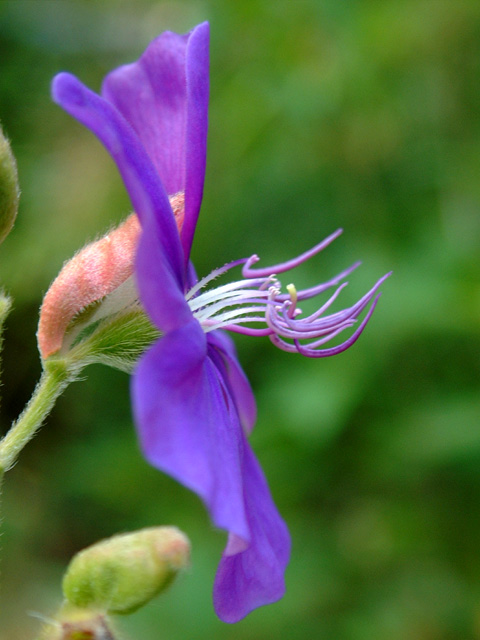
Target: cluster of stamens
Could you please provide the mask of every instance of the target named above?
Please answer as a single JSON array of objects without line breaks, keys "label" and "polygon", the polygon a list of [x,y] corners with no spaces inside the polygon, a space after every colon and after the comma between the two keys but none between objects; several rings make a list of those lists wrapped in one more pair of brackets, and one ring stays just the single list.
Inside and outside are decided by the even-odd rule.
[{"label": "cluster of stamens", "polygon": [[[390,274],[385,275],[354,305],[342,311],[324,315],[348,283],[343,281],[360,263],[356,263],[325,283],[298,292],[292,283],[286,287],[287,293],[283,293],[277,275],[301,264],[330,244],[342,232],[341,228],[307,252],[285,263],[266,268],[256,269],[251,268],[260,259],[256,256],[232,262],[213,272],[195,284],[186,294],[187,301],[193,313],[206,332],[218,329],[224,329],[253,336],[268,336],[277,347],[288,352],[297,352],[310,357],[324,357],[340,353],[352,345],[361,334],[373,312],[379,296],[377,292],[381,284]],[[332,288],[337,287],[324,304],[312,314],[305,316],[297,305],[298,301],[312,298]],[[203,290],[213,279],[242,264],[242,280],[211,289]],[[367,313],[352,335],[344,342],[334,347],[321,348],[328,342],[347,329],[355,325],[360,314],[372,302]]]}]

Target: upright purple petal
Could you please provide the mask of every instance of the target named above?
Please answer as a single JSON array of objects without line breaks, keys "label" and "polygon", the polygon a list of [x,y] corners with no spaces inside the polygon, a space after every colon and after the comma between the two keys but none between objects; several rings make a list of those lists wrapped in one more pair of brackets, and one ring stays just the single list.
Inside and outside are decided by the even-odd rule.
[{"label": "upright purple petal", "polygon": [[207,132],[208,126],[209,78],[209,23],[204,23],[193,29],[188,43],[186,55],[187,97],[187,136],[186,147],[187,151],[186,168],[185,203],[185,218],[181,236],[182,245],[184,249],[185,259],[188,260],[202,200],[206,165]]},{"label": "upright purple petal", "polygon": [[243,462],[242,467],[246,510],[251,537],[249,546],[243,550],[236,537],[232,534],[217,571],[213,594],[216,613],[223,621],[233,623],[240,620],[257,607],[275,602],[283,596],[285,591],[284,573],[290,557],[290,538],[287,527],[279,514],[271,497],[265,477],[246,439],[243,449]]},{"label": "upright purple petal", "polygon": [[223,361],[224,375],[229,384],[230,391],[236,404],[241,423],[248,435],[251,432],[255,424],[257,416],[257,411],[255,398],[249,382],[238,360],[235,345],[228,335],[222,331],[215,331],[208,334],[208,343],[217,349]]},{"label": "upright purple petal", "polygon": [[134,208],[140,219],[143,231],[140,245],[142,249],[138,254],[139,265],[139,284],[142,301],[153,320],[164,331],[190,320],[191,314],[183,296],[184,282],[183,256],[176,226],[167,195],[151,161],[131,127],[111,104],[87,88],[76,77],[62,72],[53,79],[52,92],[54,100],[75,118],[93,132],[111,154],[121,174]]},{"label": "upright purple petal", "polygon": [[184,36],[166,31],[152,42],[138,61],[118,68],[105,77],[101,92],[107,100],[114,104],[134,129],[154,164],[168,194],[172,195],[181,191],[185,192],[185,220],[181,235],[186,264],[188,260],[202,197],[205,172],[208,116],[209,70],[208,48],[209,34],[209,23],[203,23]]},{"label": "upright purple petal", "polygon": [[208,357],[206,337],[197,321],[193,319],[190,324],[183,326],[161,338],[142,358],[133,377],[132,389],[134,413],[144,456],[152,465],[168,473],[198,494],[206,503],[214,523],[248,541],[250,536],[245,510],[241,463],[244,442],[235,407],[217,369]]},{"label": "upright purple petal", "polygon": [[116,107],[133,128],[150,157],[169,195],[185,190],[186,90],[185,58],[188,35],[181,35],[170,32],[164,32],[151,43],[137,62],[119,67],[106,76],[102,85],[102,95]]}]

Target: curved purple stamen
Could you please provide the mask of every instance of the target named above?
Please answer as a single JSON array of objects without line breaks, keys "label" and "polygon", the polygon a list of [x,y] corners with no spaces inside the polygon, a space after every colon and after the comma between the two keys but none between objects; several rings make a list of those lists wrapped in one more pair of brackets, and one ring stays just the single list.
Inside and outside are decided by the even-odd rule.
[{"label": "curved purple stamen", "polygon": [[380,280],[378,284],[359,301],[354,305],[348,309],[336,313],[314,322],[308,322],[305,324],[304,320],[297,320],[288,318],[285,313],[285,324],[293,332],[303,333],[307,337],[312,335],[316,332],[320,334],[337,326],[353,319],[361,313],[368,304],[376,291],[380,285]]},{"label": "curved purple stamen", "polygon": [[269,328],[260,329],[260,328],[245,327],[240,325],[227,325],[222,328],[228,331],[244,335],[255,337],[267,337],[272,336],[274,332]]},{"label": "curved purple stamen", "polygon": [[292,269],[306,261],[321,251],[334,241],[343,231],[343,229],[338,229],[314,247],[306,252],[287,262],[261,269],[252,269],[251,265],[259,261],[259,258],[256,254],[250,257],[242,270],[242,276],[245,278],[259,277],[279,274]]},{"label": "curved purple stamen", "polygon": [[303,346],[295,339],[295,344],[296,350],[301,354],[306,356],[315,358],[332,356],[340,353],[346,350],[356,342],[362,333],[372,315],[381,294],[378,294],[373,301],[371,306],[367,314],[360,325],[350,338],[340,345],[328,349],[318,350],[309,346]]}]

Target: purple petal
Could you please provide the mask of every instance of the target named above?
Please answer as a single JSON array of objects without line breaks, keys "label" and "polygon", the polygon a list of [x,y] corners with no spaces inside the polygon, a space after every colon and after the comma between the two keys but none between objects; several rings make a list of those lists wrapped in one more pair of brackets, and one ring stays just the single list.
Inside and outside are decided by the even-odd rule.
[{"label": "purple petal", "polygon": [[143,231],[138,254],[139,287],[142,300],[153,321],[163,330],[168,330],[191,320],[191,313],[184,299],[183,257],[177,229],[168,199],[153,165],[134,132],[129,125],[111,104],[88,89],[71,74],[61,73],[54,78],[52,90],[54,100],[98,137],[112,156],[121,174],[134,208],[140,219]]},{"label": "purple petal", "polygon": [[165,32],[155,39],[137,62],[119,67],[105,77],[102,86],[102,96],[113,104],[133,128],[150,157],[169,195],[185,190],[185,149],[186,103],[185,55],[188,36]]},{"label": "purple petal", "polygon": [[216,525],[234,533],[245,541],[249,540],[249,531],[245,511],[241,464],[243,445],[243,436],[234,405],[218,370],[207,356],[207,338],[196,320],[162,337],[142,358],[133,377],[132,387],[134,414],[144,455],[152,465],[166,472],[197,493],[206,503],[213,521]]},{"label": "purple petal", "polygon": [[170,270],[163,253],[159,248],[156,233],[159,229],[153,223],[143,227],[135,259],[136,265],[135,274],[141,301],[151,320],[163,332],[173,331],[178,327],[184,325],[192,320],[192,313],[185,299],[182,287],[177,287],[170,274]]},{"label": "purple petal", "polygon": [[242,274],[244,278],[253,278],[269,276],[273,274],[277,275],[294,268],[305,262],[331,244],[337,237],[343,233],[343,229],[338,229],[322,241],[309,250],[298,256],[288,261],[272,266],[264,268],[252,268],[252,265],[259,261],[259,257],[255,255],[248,260],[242,270]]},{"label": "purple petal", "polygon": [[184,36],[166,31],[152,42],[138,61],[118,68],[105,77],[101,92],[122,114],[134,129],[152,160],[169,195],[185,191],[185,219],[181,234],[186,262],[189,255],[202,198],[205,171],[208,116],[209,70],[208,50],[209,32],[208,23],[203,23]]},{"label": "purple petal", "polygon": [[283,596],[285,591],[284,574],[290,556],[290,539],[288,531],[273,502],[263,473],[248,443],[245,441],[243,451],[243,477],[246,508],[251,537],[249,546],[244,549],[235,534],[230,536],[229,543],[222,557],[216,576],[213,595],[216,613],[223,621],[231,623],[237,622],[257,607],[275,602]]},{"label": "purple petal", "polygon": [[[281,597],[284,591],[284,571],[289,558],[290,541],[287,529],[277,511],[270,495],[266,481],[240,426],[235,405],[230,396],[229,387],[223,379],[222,372],[208,356],[206,337],[198,323],[193,321],[160,339],[142,359],[133,378],[132,387],[135,417],[144,454],[151,464],[168,473],[198,494],[205,502],[216,525],[229,531],[229,540],[218,569],[214,590],[214,600],[217,613],[223,621],[232,622],[239,620],[256,607],[273,602]],[[209,352],[217,348],[210,345]]]},{"label": "purple petal", "polygon": [[188,260],[202,200],[206,165],[206,155],[208,120],[209,83],[209,23],[203,23],[193,30],[188,44],[186,56],[187,88],[187,135],[186,146],[187,150],[186,171],[185,202],[185,218],[181,236],[182,243],[186,260]]},{"label": "purple petal", "polygon": [[225,377],[229,384],[230,392],[234,399],[242,425],[248,435],[251,432],[255,424],[257,416],[257,411],[255,398],[249,382],[238,360],[235,345],[228,335],[222,331],[215,331],[208,334],[208,342],[219,351],[222,358],[225,372]]}]

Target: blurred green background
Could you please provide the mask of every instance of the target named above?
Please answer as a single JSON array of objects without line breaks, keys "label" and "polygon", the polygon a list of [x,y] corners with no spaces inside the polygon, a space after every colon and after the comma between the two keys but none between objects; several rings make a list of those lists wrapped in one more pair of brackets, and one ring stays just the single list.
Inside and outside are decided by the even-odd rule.
[{"label": "blurred green background", "polygon": [[324,253],[297,271],[297,286],[312,286],[360,259],[364,262],[342,294],[342,307],[354,303],[383,272],[394,270],[371,322],[358,344],[337,358],[311,361],[275,350],[267,339],[237,339],[238,351],[258,397],[259,421],[251,440],[267,474],[274,497],[292,532],[293,548],[285,598],[231,627],[216,620],[211,603],[211,587],[226,535],[213,530],[198,498],[145,463],[139,452],[130,412],[127,375],[97,366],[86,369],[86,379],[70,388],[4,483],[2,511],[0,616],[1,640],[22,640],[34,637],[40,621],[31,612],[49,616],[61,602],[60,579],[67,561],[78,549],[113,533],[158,524],[176,524],[188,533],[193,543],[193,564],[168,593],[121,623],[126,638],[149,640],[179,638],[238,639],[467,640],[480,637],[480,9],[479,0],[311,0],[264,2],[258,0],[112,1],[0,1],[0,118],[17,156],[22,190],[21,208],[15,228],[1,249],[1,281],[16,301],[8,324],[3,364],[2,429],[22,410],[40,374],[34,331],[42,296],[66,259],[80,247],[129,213],[129,204],[114,165],[92,135],[50,102],[48,85],[55,72],[68,69],[96,90],[108,70],[137,58],[154,36],[166,29],[183,32],[207,18],[211,24],[211,96],[208,164],[204,201],[193,256],[200,275],[234,258],[259,253],[265,264],[285,260],[342,226],[346,233]]}]

